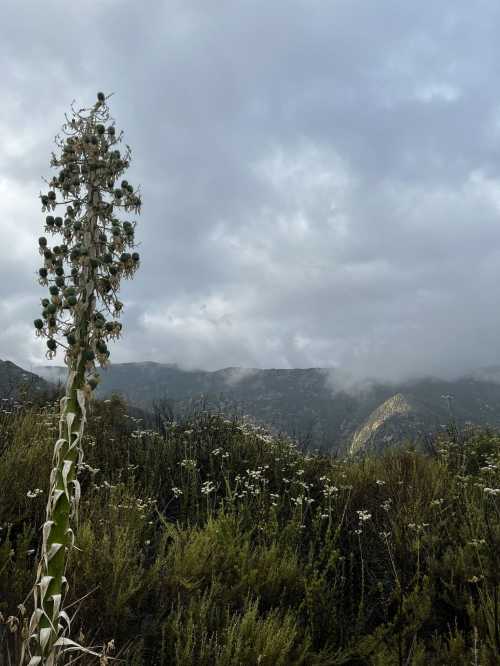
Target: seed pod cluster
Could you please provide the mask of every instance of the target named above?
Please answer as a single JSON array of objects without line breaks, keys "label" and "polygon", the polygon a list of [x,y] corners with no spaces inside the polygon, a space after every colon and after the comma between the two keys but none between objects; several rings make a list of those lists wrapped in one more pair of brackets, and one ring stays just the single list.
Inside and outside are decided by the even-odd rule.
[{"label": "seed pod cluster", "polygon": [[57,154],[53,154],[51,163],[58,171],[40,196],[46,229],[37,242],[42,262],[38,272],[39,282],[48,290],[41,302],[41,316],[34,321],[36,334],[45,338],[48,358],[52,358],[60,346],[66,350],[65,358],[68,368],[65,396],[60,401],[59,436],[54,446],[45,521],[42,528],[41,555],[33,590],[34,606],[24,645],[30,666],[63,663],[65,652],[79,647],[77,643],[69,639],[70,621],[63,604],[68,588],[66,573],[67,557],[74,545],[73,526],[77,525],[80,486],[77,473],[83,462],[83,438],[87,415],[87,401],[99,382],[95,365],[106,365],[109,357],[108,342],[119,337],[122,327],[118,319],[123,306],[118,297],[121,277],[132,277],[139,264],[139,256],[135,248],[135,221],[128,219],[141,210],[140,192],[123,177],[130,160],[130,148],[120,152],[122,137],[109,115],[106,95],[98,93],[96,102],[90,109],[72,110],[72,115],[63,127],[62,136],[56,138]]},{"label": "seed pod cluster", "polygon": [[[44,234],[38,241],[41,265],[38,271],[38,282],[49,289],[47,296],[41,300],[41,317],[34,321],[36,335],[46,338],[47,357],[52,358],[60,346],[65,349],[65,361],[69,366],[84,354],[89,378],[95,376],[95,364],[106,365],[109,355],[108,342],[119,337],[122,325],[117,320],[123,307],[118,297],[121,278],[132,278],[140,263],[140,256],[136,250],[135,237],[136,222],[129,217],[141,212],[141,193],[123,176],[132,159],[129,146],[121,150],[122,133],[117,131],[103,94],[99,92],[96,104],[89,109],[72,110],[72,114],[56,139],[57,153],[52,153],[51,166],[57,169],[57,173],[47,184],[48,190],[40,195],[42,212],[46,214]],[[95,388],[96,381],[89,381],[90,388]]]}]

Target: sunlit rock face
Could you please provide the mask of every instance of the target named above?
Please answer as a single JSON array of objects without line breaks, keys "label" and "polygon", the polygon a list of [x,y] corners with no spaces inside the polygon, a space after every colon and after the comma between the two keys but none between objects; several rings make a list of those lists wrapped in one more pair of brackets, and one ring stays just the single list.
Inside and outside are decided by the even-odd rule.
[{"label": "sunlit rock face", "polygon": [[415,437],[422,433],[429,416],[425,408],[401,393],[397,393],[385,401],[375,409],[354,433],[349,450],[350,454],[379,452],[411,436]]}]

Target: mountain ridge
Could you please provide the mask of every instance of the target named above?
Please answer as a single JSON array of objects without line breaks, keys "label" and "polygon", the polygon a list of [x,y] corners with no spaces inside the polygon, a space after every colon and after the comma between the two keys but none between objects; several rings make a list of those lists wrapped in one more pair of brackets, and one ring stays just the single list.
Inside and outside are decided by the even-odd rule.
[{"label": "mountain ridge", "polygon": [[[284,432],[308,447],[332,450],[339,453],[379,451],[384,448],[384,441],[403,440],[408,437],[424,439],[447,425],[453,418],[460,426],[468,422],[500,429],[500,368],[498,382],[490,380],[494,373],[479,369],[477,376],[470,374],[454,380],[446,380],[430,376],[398,383],[368,382],[359,390],[344,390],[342,382],[335,386],[335,371],[327,368],[264,369],[230,366],[215,371],[183,370],[177,365],[149,362],[116,364],[100,372],[102,381],[96,393],[100,398],[116,392],[140,408],[150,410],[166,402],[175,413],[187,415],[195,408],[222,411],[229,415],[245,415],[277,432]],[[378,408],[391,412],[386,403],[400,393],[411,408],[404,414],[389,414],[378,427],[374,429]],[[66,368],[42,367],[37,370],[48,379],[65,378]],[[360,436],[363,429],[371,433],[369,437]]]}]

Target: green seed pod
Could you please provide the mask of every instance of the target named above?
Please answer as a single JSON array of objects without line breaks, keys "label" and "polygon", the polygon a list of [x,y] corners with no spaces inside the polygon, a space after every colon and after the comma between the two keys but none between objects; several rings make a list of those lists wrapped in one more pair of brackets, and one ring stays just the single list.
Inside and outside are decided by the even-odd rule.
[{"label": "green seed pod", "polygon": [[63,221],[61,217],[55,217],[54,221],[57,228],[58,227],[62,227],[63,223]]},{"label": "green seed pod", "polygon": [[100,341],[96,344],[96,347],[97,351],[101,354],[106,354],[108,350],[107,347],[107,346],[104,342]]},{"label": "green seed pod", "polygon": [[89,362],[91,362],[95,360],[95,354],[92,350],[88,350],[84,352],[84,359]]},{"label": "green seed pod", "polygon": [[115,134],[115,127],[113,126],[109,126],[107,131],[110,136],[114,136]]},{"label": "green seed pod", "polygon": [[114,322],[106,322],[105,326],[105,330],[108,332],[112,332],[114,329]]},{"label": "green seed pod", "polygon": [[97,124],[96,126],[96,130],[99,135],[103,135],[105,133],[105,129],[104,125],[100,124]]},{"label": "green seed pod", "polygon": [[53,285],[49,287],[49,293],[54,296],[57,296],[59,293],[59,289],[57,286]]},{"label": "green seed pod", "polygon": [[135,252],[133,253],[132,254],[132,259],[134,262],[138,262],[140,260],[140,256],[139,253]]},{"label": "green seed pod", "polygon": [[73,295],[70,295],[67,299],[67,304],[71,307],[72,307],[76,306],[77,302],[77,297]]},{"label": "green seed pod", "polygon": [[57,344],[55,340],[53,339],[49,339],[47,342],[47,346],[49,350],[54,351],[57,349]]},{"label": "green seed pod", "polygon": [[76,344],[76,336],[72,333],[70,333],[66,335],[66,338],[69,345],[72,346]]},{"label": "green seed pod", "polygon": [[114,193],[115,197],[119,199],[122,198],[123,194],[123,193],[122,189],[118,188],[114,190]]},{"label": "green seed pod", "polygon": [[99,286],[102,291],[106,293],[110,291],[112,287],[111,288],[111,284],[108,279],[104,278],[99,281]]},{"label": "green seed pod", "polygon": [[55,222],[55,220],[53,216],[47,216],[46,218],[46,222],[47,226],[51,227],[54,226]]},{"label": "green seed pod", "polygon": [[67,245],[65,244],[64,244],[60,246],[60,250],[63,255],[66,255],[68,253],[69,249]]},{"label": "green seed pod", "polygon": [[127,180],[122,180],[121,185],[122,188],[124,189],[128,189],[128,185],[129,185]]},{"label": "green seed pod", "polygon": [[87,379],[87,383],[91,390],[95,390],[97,388],[99,381],[97,377],[96,376],[92,376]]},{"label": "green seed pod", "polygon": [[43,308],[45,308],[50,304],[50,300],[46,298],[43,298],[41,302]]},{"label": "green seed pod", "polygon": [[76,291],[74,287],[67,287],[64,291],[64,296],[66,297],[71,296],[76,294]]},{"label": "green seed pod", "polygon": [[59,287],[61,288],[64,287],[65,283],[65,278],[62,276],[57,276],[55,280],[55,284]]},{"label": "green seed pod", "polygon": [[42,312],[42,316],[44,319],[48,319],[49,315],[48,311],[46,310],[48,309],[43,309]]},{"label": "green seed pod", "polygon": [[50,314],[55,314],[57,311],[57,306],[53,303],[49,303],[46,308],[47,312]]},{"label": "green seed pod", "polygon": [[120,256],[120,262],[124,263],[128,262],[131,258],[131,255],[128,253],[122,253]]},{"label": "green seed pod", "polygon": [[43,329],[44,325],[44,323],[42,319],[37,319],[34,321],[34,325],[37,330],[39,330]]},{"label": "green seed pod", "polygon": [[103,92],[98,92],[97,94],[97,98],[99,102],[103,103],[105,100],[105,96]]},{"label": "green seed pod", "polygon": [[39,276],[42,278],[46,278],[48,274],[48,272],[46,268],[43,267],[39,269]]},{"label": "green seed pod", "polygon": [[46,249],[43,254],[44,254],[44,258],[48,260],[51,260],[53,256],[52,252],[48,249]]},{"label": "green seed pod", "polygon": [[49,191],[47,196],[50,201],[55,201],[56,197],[56,193],[53,191]]},{"label": "green seed pod", "polygon": [[64,268],[62,266],[58,266],[55,271],[56,275],[59,276],[63,276],[64,274]]},{"label": "green seed pod", "polygon": [[46,206],[49,202],[49,200],[47,196],[46,195],[42,195],[41,197],[41,201],[44,206]]},{"label": "green seed pod", "polygon": [[40,237],[38,240],[40,248],[41,247],[46,247],[47,245],[47,239],[44,237]]}]

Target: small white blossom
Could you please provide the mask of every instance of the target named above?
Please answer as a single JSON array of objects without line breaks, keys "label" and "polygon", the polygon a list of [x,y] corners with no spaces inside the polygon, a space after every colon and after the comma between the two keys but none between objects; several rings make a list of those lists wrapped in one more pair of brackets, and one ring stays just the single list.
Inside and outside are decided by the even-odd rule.
[{"label": "small white blossom", "polygon": [[42,494],[43,494],[43,490],[39,488],[36,488],[36,489],[28,491],[26,495],[29,499],[32,499],[37,497]]},{"label": "small white blossom", "polygon": [[211,493],[215,491],[216,487],[213,482],[209,480],[210,481],[206,481],[202,484],[201,493],[207,495],[207,496]]},{"label": "small white blossom", "polygon": [[392,501],[391,498],[389,498],[386,500],[380,505],[383,510],[387,512],[390,510]]}]

